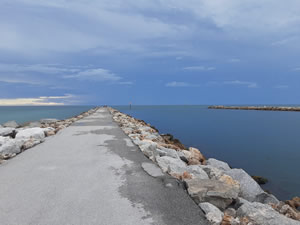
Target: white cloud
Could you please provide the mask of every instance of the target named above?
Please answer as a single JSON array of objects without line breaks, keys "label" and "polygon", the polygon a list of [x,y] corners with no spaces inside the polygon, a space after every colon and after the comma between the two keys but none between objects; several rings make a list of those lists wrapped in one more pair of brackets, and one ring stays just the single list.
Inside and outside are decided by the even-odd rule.
[{"label": "white cloud", "polygon": [[60,105],[64,105],[68,103],[68,99],[71,99],[75,97],[76,96],[70,95],[66,95],[64,96],[44,96],[36,98],[24,98],[4,99],[0,99],[0,106],[11,106],[18,105],[23,106],[27,105],[38,106],[49,106]]},{"label": "white cloud", "polygon": [[215,70],[215,67],[211,67],[199,66],[192,66],[188,67],[184,67],[183,69],[185,70],[192,71],[211,71]]},{"label": "white cloud", "polygon": [[69,72],[76,72],[80,70],[77,68],[59,67],[59,65],[53,64],[34,64],[30,65],[16,64],[0,64],[0,73],[3,72],[23,73],[24,72],[33,72],[42,73],[53,74]]},{"label": "white cloud", "polygon": [[117,81],[122,79],[122,78],[113,73],[108,70],[100,68],[96,69],[89,69],[75,74],[71,75],[64,76],[64,78],[73,78],[81,80],[100,81],[100,82],[105,81]]},{"label": "white cloud", "polygon": [[237,58],[231,58],[233,59],[229,59],[228,62],[231,63],[237,63],[241,62],[241,60]]},{"label": "white cloud", "polygon": [[258,87],[257,83],[253,82],[243,81],[235,80],[233,81],[224,81],[223,83],[226,85],[232,85],[241,86],[245,86],[249,88],[258,88]]},{"label": "white cloud", "polygon": [[300,71],[300,67],[298,67],[293,69],[291,70],[293,71]]},{"label": "white cloud", "polygon": [[190,86],[190,84],[185,82],[181,82],[173,81],[174,82],[170,82],[166,84],[166,87],[186,87]]},{"label": "white cloud", "polygon": [[274,87],[274,88],[279,89],[287,89],[290,87],[287,85],[277,85],[275,86]]}]

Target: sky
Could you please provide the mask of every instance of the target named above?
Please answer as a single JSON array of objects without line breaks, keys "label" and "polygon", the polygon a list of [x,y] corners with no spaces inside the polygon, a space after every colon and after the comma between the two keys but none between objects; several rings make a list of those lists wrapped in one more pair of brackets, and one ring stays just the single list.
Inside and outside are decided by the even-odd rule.
[{"label": "sky", "polygon": [[294,0],[184,0],[34,0],[0,0],[0,105],[126,105],[130,103],[138,105],[185,104],[300,104],[300,0]]}]

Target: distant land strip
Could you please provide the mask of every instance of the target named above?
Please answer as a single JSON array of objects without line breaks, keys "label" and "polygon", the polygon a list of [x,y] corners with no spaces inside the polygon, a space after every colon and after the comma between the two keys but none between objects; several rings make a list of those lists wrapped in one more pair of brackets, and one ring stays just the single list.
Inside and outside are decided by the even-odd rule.
[{"label": "distant land strip", "polygon": [[207,108],[212,109],[223,109],[240,110],[256,110],[273,111],[300,111],[300,107],[288,107],[270,106],[227,106],[219,105],[217,106],[210,106]]}]

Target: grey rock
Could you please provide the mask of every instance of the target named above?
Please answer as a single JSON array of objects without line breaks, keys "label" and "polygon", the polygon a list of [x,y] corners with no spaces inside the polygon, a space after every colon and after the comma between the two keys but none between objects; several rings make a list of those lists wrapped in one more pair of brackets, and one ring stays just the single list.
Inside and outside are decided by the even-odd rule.
[{"label": "grey rock", "polygon": [[147,172],[150,176],[155,177],[165,176],[164,175],[164,173],[162,173],[161,169],[156,165],[152,163],[148,163],[144,162],[143,164],[142,162],[142,167],[146,173]]},{"label": "grey rock", "polygon": [[233,201],[234,199],[238,198],[239,189],[232,185],[227,184],[223,182],[216,180],[203,179],[195,178],[196,179],[185,180],[186,185],[188,189],[188,192],[193,199],[198,204],[202,202],[209,202],[219,208],[223,210],[229,206]]},{"label": "grey rock", "polygon": [[165,156],[161,157],[157,156],[156,159],[157,162],[159,166],[162,170],[163,172],[167,172],[171,174],[173,173],[177,174],[181,174],[187,171],[187,167],[185,163],[182,160],[173,158],[168,156]]},{"label": "grey rock", "polygon": [[156,149],[159,155],[162,156],[168,156],[174,158],[179,158],[179,157],[176,150],[163,147],[160,146],[160,147]]},{"label": "grey rock", "polygon": [[229,170],[231,169],[227,163],[213,158],[211,158],[207,160],[206,163],[206,164],[217,168],[223,170]]},{"label": "grey rock", "polygon": [[228,208],[223,212],[230,216],[234,218],[235,216],[236,218],[236,210],[233,208]]},{"label": "grey rock", "polygon": [[43,140],[45,138],[44,129],[40,128],[29,128],[27,129],[19,130],[16,136],[16,139],[28,139],[33,138],[37,140]]},{"label": "grey rock", "polygon": [[242,217],[246,216],[256,224],[263,225],[300,225],[300,222],[289,218],[282,215],[273,209],[271,206],[264,204],[256,202],[245,202],[237,211],[237,215],[241,217]]},{"label": "grey rock", "polygon": [[60,121],[58,119],[52,118],[44,118],[46,119],[42,119],[41,118],[40,123],[54,123]]},{"label": "grey rock", "polygon": [[256,196],[256,197],[254,201],[266,204],[274,204],[276,205],[280,203],[280,202],[274,195],[266,193],[267,192],[264,192],[260,194]]},{"label": "grey rock", "polygon": [[149,142],[141,141],[139,146],[141,150],[148,158],[152,158],[156,156],[157,154],[158,156],[157,150],[156,152],[157,144],[153,142]]},{"label": "grey rock", "polygon": [[244,170],[240,169],[232,169],[228,171],[225,171],[225,174],[231,176],[232,178],[240,183],[241,192],[240,193],[240,197],[241,197],[249,201],[255,201],[256,196],[265,192],[262,189],[251,176],[248,175]]},{"label": "grey rock", "polygon": [[195,178],[204,179],[209,179],[208,175],[207,174],[200,166],[196,165],[189,165],[191,166],[187,166],[187,172],[188,172],[194,176]]},{"label": "grey rock", "polygon": [[8,137],[0,137],[0,155],[5,156],[3,155],[7,155],[11,156],[15,154],[17,154],[21,152],[21,150],[19,146],[15,140]]},{"label": "grey rock", "polygon": [[207,219],[207,220],[215,225],[220,225],[223,219],[224,214],[216,207],[210,203],[208,202],[203,202],[205,203],[200,203],[199,206],[204,212]]},{"label": "grey rock", "polygon": [[224,173],[224,171],[212,166],[208,165],[199,165],[208,175],[210,179],[212,179],[216,180],[220,178]]},{"label": "grey rock", "polygon": [[7,128],[0,128],[0,136],[8,136],[12,135],[15,130],[15,128],[5,127]]},{"label": "grey rock", "polygon": [[19,125],[14,121],[9,121],[5,123],[4,122],[3,127],[17,128]]}]

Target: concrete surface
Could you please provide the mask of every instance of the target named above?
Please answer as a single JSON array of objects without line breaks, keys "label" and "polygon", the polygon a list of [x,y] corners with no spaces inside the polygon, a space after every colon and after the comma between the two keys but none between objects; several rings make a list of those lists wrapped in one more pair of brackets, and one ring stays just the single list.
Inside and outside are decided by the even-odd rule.
[{"label": "concrete surface", "polygon": [[94,114],[77,122],[60,132],[55,136],[49,138],[42,144],[35,147],[0,165],[0,225],[7,225],[136,225],[146,225],[150,224],[165,225],[184,225],[207,224],[202,212],[186,193],[178,182],[166,175],[156,178],[152,177],[142,169],[141,164],[145,162],[150,162],[113,121],[112,117],[105,108],[101,108]]}]

